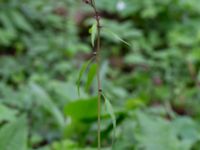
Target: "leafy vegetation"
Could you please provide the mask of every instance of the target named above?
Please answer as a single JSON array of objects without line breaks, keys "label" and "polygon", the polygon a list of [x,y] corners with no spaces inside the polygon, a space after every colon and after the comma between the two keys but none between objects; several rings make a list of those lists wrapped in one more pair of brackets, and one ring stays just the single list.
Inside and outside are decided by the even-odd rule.
[{"label": "leafy vegetation", "polygon": [[[105,107],[103,105],[101,114],[102,150],[200,150],[200,144],[200,91],[200,0],[150,0],[146,1],[138,0],[97,0],[96,4],[101,13],[102,32],[101,37],[102,42],[101,47],[101,63],[100,74],[103,92],[106,96]],[[96,64],[90,63],[94,52],[91,47],[95,44],[96,32],[92,10],[81,1],[67,0],[56,1],[50,0],[0,0],[0,7],[0,140],[0,150],[96,150],[97,140],[97,83],[94,79],[96,72]],[[80,96],[77,91],[77,86],[80,93]]]}]

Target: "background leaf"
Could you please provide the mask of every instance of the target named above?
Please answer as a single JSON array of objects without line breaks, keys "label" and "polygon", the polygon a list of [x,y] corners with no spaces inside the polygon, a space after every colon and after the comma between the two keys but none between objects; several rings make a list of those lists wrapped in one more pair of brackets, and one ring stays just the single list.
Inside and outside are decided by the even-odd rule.
[{"label": "background leaf", "polygon": [[30,83],[30,87],[32,91],[32,95],[33,94],[35,98],[36,96],[37,103],[39,103],[43,107],[50,113],[54,116],[57,121],[57,124],[62,128],[65,124],[64,117],[62,113],[56,105],[51,99],[47,93],[38,85],[34,83]]},{"label": "background leaf", "polygon": [[0,104],[0,122],[5,121],[12,121],[16,119],[16,117],[17,111],[14,110],[7,107],[2,104]]},{"label": "background leaf", "polygon": [[3,126],[0,130],[0,149],[3,150],[14,150],[12,149],[19,150],[27,150],[27,139],[28,133],[26,121],[25,117],[21,117],[16,120]]}]

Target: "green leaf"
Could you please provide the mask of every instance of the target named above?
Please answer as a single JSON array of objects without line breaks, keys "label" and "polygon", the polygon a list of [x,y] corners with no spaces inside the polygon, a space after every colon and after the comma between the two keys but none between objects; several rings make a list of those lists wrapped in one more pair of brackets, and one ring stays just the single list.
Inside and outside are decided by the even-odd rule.
[{"label": "green leaf", "polygon": [[148,62],[143,55],[136,53],[132,53],[134,54],[129,54],[126,56],[125,57],[125,62],[129,64],[147,64]]},{"label": "green leaf", "polygon": [[69,116],[73,119],[78,120],[89,120],[97,118],[97,97],[92,97],[94,98],[84,99],[80,99],[73,102],[69,102],[65,107],[64,112],[65,110],[65,115]]},{"label": "green leaf", "polygon": [[3,126],[0,130],[0,149],[3,150],[27,150],[27,134],[28,136],[27,129],[26,121],[25,117],[21,117],[14,121]]},{"label": "green leaf", "polygon": [[128,46],[132,46],[130,44],[121,38],[120,37],[120,36],[107,28],[104,28],[105,31],[111,33],[109,34],[113,35],[114,38],[119,41],[127,45]]},{"label": "green leaf", "polygon": [[93,47],[94,45],[97,32],[97,23],[95,22],[92,26],[89,31],[91,34],[91,41]]},{"label": "green leaf", "polygon": [[13,31],[14,30],[15,30],[13,26],[12,20],[10,19],[7,11],[2,11],[0,14],[0,20],[5,28]]},{"label": "green leaf", "polygon": [[[54,142],[52,145],[52,150],[97,150],[97,148],[89,148],[91,147],[80,148],[76,142],[66,139],[65,140]],[[106,148],[102,148],[102,150],[110,150],[112,149]]]},{"label": "green leaf", "polygon": [[162,150],[178,150],[178,146],[179,142],[172,130],[170,126],[170,122],[161,118],[158,118],[153,116],[147,115],[141,112],[139,112],[138,115],[139,128],[141,133],[139,135],[135,136],[139,143],[138,147],[141,147],[147,150],[153,150],[157,149]]},{"label": "green leaf", "polygon": [[11,121],[15,119],[16,117],[15,116],[17,112],[14,110],[7,107],[2,104],[0,104],[0,122],[3,121]]},{"label": "green leaf", "polygon": [[169,120],[162,118],[159,116],[152,115],[139,111],[137,113],[138,122],[138,126],[136,135],[136,139],[138,143],[138,147],[139,147],[146,150],[191,150],[193,145],[198,141],[200,137],[199,135],[198,124],[197,124],[190,118],[184,117],[180,117],[174,120]]},{"label": "green leaf", "polygon": [[145,106],[145,103],[143,99],[137,98],[130,98],[132,99],[128,99],[125,104],[126,108],[129,110],[130,109],[134,109],[139,108]]},{"label": "green leaf", "polygon": [[91,59],[84,63],[79,73],[78,79],[77,82],[77,86],[78,94],[80,97],[80,86],[81,78],[83,74],[86,70],[90,64],[93,60],[93,58],[91,58]]},{"label": "green leaf", "polygon": [[96,74],[97,69],[97,65],[96,64],[92,64],[89,71],[87,76],[87,80],[85,88],[86,92],[87,90],[88,92],[91,85],[92,81],[93,81]]},{"label": "green leaf", "polygon": [[62,141],[54,142],[52,145],[52,150],[58,150],[71,149],[75,149],[76,148],[77,150],[78,144],[70,140],[64,140]]},{"label": "green leaf", "polygon": [[[70,82],[69,81],[67,82],[55,80],[56,81],[48,82],[50,83],[46,86],[50,87],[50,90],[54,93],[55,97],[55,101],[56,99],[59,104],[65,104],[69,101],[74,101],[72,100],[77,99],[80,97],[77,94],[77,87],[76,83]],[[83,92],[82,97],[86,97],[86,96]]]},{"label": "green leaf", "polygon": [[103,97],[105,101],[105,105],[106,109],[108,112],[112,120],[113,128],[114,129],[113,136],[113,140],[114,142],[116,127],[116,119],[113,107],[112,106],[112,105],[108,99],[102,94]]},{"label": "green leaf", "polygon": [[30,86],[31,90],[33,94],[36,98],[37,102],[45,108],[43,109],[45,109],[54,116],[57,121],[58,125],[62,128],[65,124],[64,117],[61,111],[60,110],[52,100],[48,94],[43,88],[38,85],[34,83],[31,83]]},{"label": "green leaf", "polygon": [[22,13],[18,11],[14,10],[9,12],[11,13],[10,14],[14,23],[18,28],[28,32],[31,32],[32,30],[32,26],[31,25]]}]

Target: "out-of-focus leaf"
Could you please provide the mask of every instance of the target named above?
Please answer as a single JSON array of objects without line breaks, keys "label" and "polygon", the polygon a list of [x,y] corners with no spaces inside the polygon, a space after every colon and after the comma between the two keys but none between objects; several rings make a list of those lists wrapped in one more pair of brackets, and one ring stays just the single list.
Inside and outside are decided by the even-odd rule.
[{"label": "out-of-focus leaf", "polygon": [[2,104],[0,104],[0,122],[3,121],[11,121],[15,119],[16,118],[15,114],[16,116],[16,111],[7,107]]},{"label": "out-of-focus leaf", "polygon": [[14,10],[9,12],[11,13],[10,14],[14,22],[18,28],[28,32],[31,32],[32,31],[32,27],[31,26],[24,16],[23,15],[23,14],[18,11]]},{"label": "out-of-focus leaf", "polygon": [[62,141],[53,143],[52,146],[52,150],[63,150],[67,149],[72,150],[78,147],[78,144],[72,141],[68,140],[64,140]]},{"label": "out-of-focus leaf", "polygon": [[127,109],[134,109],[140,107],[145,106],[145,104],[144,100],[143,100],[139,98],[132,98],[134,99],[129,99],[126,101],[126,105]]},{"label": "out-of-focus leaf", "polygon": [[128,64],[148,64],[148,62],[149,61],[145,60],[144,56],[141,55],[136,53],[132,53],[134,54],[130,54],[125,57],[125,62]]},{"label": "out-of-focus leaf", "polygon": [[[80,146],[78,146],[78,144],[70,140],[64,140],[62,141],[53,143],[52,146],[52,150],[97,150],[97,148],[88,148],[90,147],[86,148],[80,148]],[[102,148],[102,150],[111,150],[108,148]]]},{"label": "out-of-focus leaf", "polygon": [[[65,82],[57,81],[53,81],[48,83],[50,84],[48,85],[53,93],[55,93],[56,100],[58,100],[58,103],[61,104],[66,104],[66,102],[71,101],[72,101],[79,98],[79,96],[77,94],[77,87],[75,83],[71,82]],[[83,95],[82,93],[81,97],[85,97],[84,93]]]},{"label": "out-of-focus leaf", "polygon": [[142,148],[148,150],[153,150],[157,149],[162,150],[191,150],[193,144],[198,141],[200,133],[195,126],[195,123],[190,120],[186,119],[181,119],[175,120],[171,122],[167,120],[160,117],[156,116],[149,115],[141,112],[138,112],[139,134],[138,132],[136,138],[138,141],[138,148]]},{"label": "out-of-focus leaf", "polygon": [[24,117],[20,117],[14,121],[3,126],[0,130],[0,149],[3,150],[27,150],[27,140],[28,132],[26,123],[26,119]]},{"label": "out-of-focus leaf", "polygon": [[58,125],[62,128],[65,124],[64,117],[62,114],[62,113],[56,105],[51,99],[48,94],[43,88],[38,85],[34,83],[31,83],[30,86],[30,88],[33,94],[36,99],[38,104],[42,105],[46,110],[54,116],[57,121]]},{"label": "out-of-focus leaf", "polygon": [[3,24],[5,28],[10,30],[14,30],[13,24],[10,18],[9,17],[8,12],[4,11],[6,12],[2,11],[4,12],[0,12],[0,20]]}]

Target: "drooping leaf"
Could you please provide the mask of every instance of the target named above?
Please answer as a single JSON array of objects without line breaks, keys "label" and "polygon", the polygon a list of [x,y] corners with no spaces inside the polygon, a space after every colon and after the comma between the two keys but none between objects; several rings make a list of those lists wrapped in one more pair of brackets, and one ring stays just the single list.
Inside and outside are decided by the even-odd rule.
[{"label": "drooping leaf", "polygon": [[119,41],[127,45],[127,46],[131,46],[131,45],[120,37],[120,36],[109,29],[108,28],[104,28],[105,31],[111,33],[109,34],[113,35],[114,38]]},{"label": "drooping leaf", "polygon": [[111,103],[110,102],[105,96],[105,95],[102,94],[103,97],[105,101],[105,105],[106,109],[108,112],[111,118],[113,126],[113,131],[114,129],[113,136],[113,140],[114,142],[116,127],[116,118],[114,110]]},{"label": "drooping leaf", "polygon": [[91,59],[84,63],[79,73],[78,79],[77,82],[77,86],[78,94],[80,97],[80,87],[81,79],[83,74],[86,70],[90,64],[93,60],[93,58],[91,58]]},{"label": "drooping leaf", "polygon": [[5,125],[0,129],[0,149],[3,150],[27,150],[27,128],[26,121],[25,117],[21,117],[12,122]]},{"label": "drooping leaf", "polygon": [[87,76],[87,81],[85,87],[86,91],[89,91],[90,85],[91,87],[92,81],[93,81],[96,74],[97,65],[96,64],[92,64],[90,67],[90,69]]},{"label": "drooping leaf", "polygon": [[91,43],[93,47],[94,45],[97,32],[97,23],[95,22],[92,26],[89,31],[91,34]]}]

